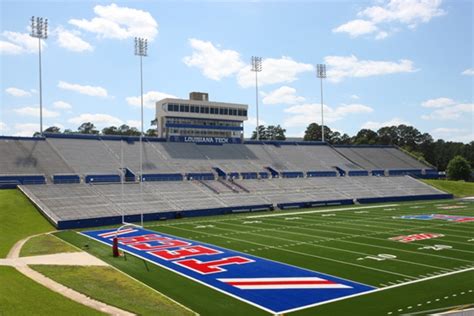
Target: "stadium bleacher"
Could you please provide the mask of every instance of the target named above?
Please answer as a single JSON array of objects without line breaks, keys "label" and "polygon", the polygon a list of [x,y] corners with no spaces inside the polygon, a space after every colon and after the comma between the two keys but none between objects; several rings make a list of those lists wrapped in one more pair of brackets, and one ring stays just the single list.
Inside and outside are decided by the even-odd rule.
[{"label": "stadium bleacher", "polygon": [[[118,137],[46,135],[46,138],[28,139],[6,137],[0,138],[0,181],[30,174],[43,179],[46,185],[34,185],[17,179],[21,189],[58,228],[79,227],[120,223],[123,213],[131,220],[137,220],[136,216],[143,213],[148,221],[164,217],[169,218],[267,209],[348,203],[408,199],[449,198],[450,196],[406,174],[420,175],[433,170],[392,146],[344,146],[334,147],[323,143],[285,142],[250,142],[242,144],[202,145],[191,143],[174,143],[145,138],[143,145],[143,186],[138,185],[140,180],[139,144],[136,137]],[[127,170],[128,177],[125,185],[120,183],[124,176],[123,170]]]}]

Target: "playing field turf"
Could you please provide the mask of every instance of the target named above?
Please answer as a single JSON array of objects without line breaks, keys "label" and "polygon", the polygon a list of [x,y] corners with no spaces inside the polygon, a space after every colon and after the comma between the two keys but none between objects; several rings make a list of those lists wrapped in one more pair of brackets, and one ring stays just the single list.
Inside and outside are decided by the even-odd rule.
[{"label": "playing field turf", "polygon": [[[438,214],[464,216],[474,216],[474,204],[466,202],[442,201],[328,208],[323,209],[247,214],[167,221],[147,224],[146,228],[160,232],[208,243],[370,285],[379,288],[375,292],[298,311],[293,314],[318,315],[350,314],[355,315],[387,315],[443,308],[474,303],[474,221],[455,222],[438,219],[424,220],[399,218],[404,215]],[[71,232],[63,232],[58,235],[79,246],[87,243],[91,252],[136,277],[203,315],[236,314],[262,314],[254,307],[175,274],[130,256],[127,260],[111,258],[109,248],[85,237]],[[407,243],[388,239],[397,236],[428,233],[439,234],[437,238],[414,241]]]}]

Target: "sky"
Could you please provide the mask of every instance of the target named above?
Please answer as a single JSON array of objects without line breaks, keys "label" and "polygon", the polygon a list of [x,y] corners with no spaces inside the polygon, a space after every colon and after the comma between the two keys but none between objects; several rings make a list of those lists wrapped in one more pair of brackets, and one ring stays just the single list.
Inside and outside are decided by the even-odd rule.
[{"label": "sky", "polygon": [[39,129],[38,40],[29,36],[31,15],[48,18],[48,37],[42,44],[43,90],[43,116],[45,128],[52,125],[75,130],[82,122],[91,121],[100,129],[106,126],[125,124],[140,127],[140,58],[134,55],[134,37],[148,38],[148,56],[143,58],[145,114],[145,130],[155,115],[154,102],[166,97],[187,98],[190,91],[208,92],[211,101],[249,104],[249,120],[245,124],[245,134],[249,137],[256,124],[255,74],[250,69],[251,56],[263,57],[262,72],[258,73],[260,124],[280,124],[290,137],[302,137],[308,124],[321,121],[320,104],[320,82],[316,75],[316,64],[327,64],[327,77],[323,82],[325,124],[334,130],[352,135],[362,128],[377,130],[380,126],[407,124],[429,133],[435,138],[465,142],[474,141],[473,62],[473,22],[474,2],[467,0],[278,1],[40,1],[0,0],[0,68],[1,74],[0,135],[30,136]]}]

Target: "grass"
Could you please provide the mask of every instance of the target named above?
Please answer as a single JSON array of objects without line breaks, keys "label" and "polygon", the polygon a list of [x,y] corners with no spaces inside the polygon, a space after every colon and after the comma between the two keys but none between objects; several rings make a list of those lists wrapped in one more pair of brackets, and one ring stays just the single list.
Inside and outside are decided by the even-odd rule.
[{"label": "grass", "polygon": [[23,275],[12,267],[2,266],[0,270],[0,315],[65,315],[73,316],[76,315],[104,315],[104,314],[68,299],[40,285]]},{"label": "grass", "polygon": [[194,314],[158,293],[112,268],[108,267],[85,267],[63,266],[53,266],[39,265],[31,267],[35,270],[47,276],[60,283],[100,301],[107,303],[140,315],[192,315]]},{"label": "grass", "polygon": [[439,189],[452,194],[456,197],[474,196],[474,182],[457,181],[447,180],[422,180],[426,183]]},{"label": "grass", "polygon": [[18,190],[14,189],[15,190],[0,190],[0,258],[6,257],[11,247],[18,241],[29,236],[54,230],[54,228],[36,209],[22,193]]},{"label": "grass", "polygon": [[[406,285],[408,281],[425,279],[432,276],[474,267],[474,253],[471,240],[474,236],[474,222],[457,223],[438,220],[427,221],[400,219],[400,215],[433,214],[442,214],[474,216],[474,204],[443,200],[417,203],[399,203],[395,206],[385,206],[360,212],[352,207],[346,210],[308,213],[295,215],[298,211],[262,213],[260,218],[252,218],[251,224],[244,224],[249,214],[191,219],[152,223],[146,226],[152,230],[208,243],[324,273],[371,285],[385,290],[292,313],[304,315],[376,315],[399,314],[399,309],[413,311],[474,302],[474,281],[472,270],[466,272]],[[264,312],[237,300],[132,256],[127,256],[127,261],[112,258],[110,248],[73,232],[59,232],[59,236],[78,246],[89,245],[88,251],[203,315],[220,315],[224,313],[258,315]],[[391,241],[390,237],[418,233],[437,233],[445,235],[437,239],[403,243]],[[397,258],[381,261],[371,260],[363,257],[389,253]],[[439,251],[421,248],[436,244],[447,245],[453,248]],[[300,218],[295,220],[286,220],[286,215]],[[441,209],[446,206],[454,206],[459,208]],[[402,285],[395,288],[389,288],[393,285]],[[282,214],[275,217],[264,216]],[[335,214],[329,217],[322,215]]]},{"label": "grass", "polygon": [[60,253],[69,252],[75,252],[80,251],[60,239],[50,234],[44,234],[32,238],[27,241],[22,248],[20,254],[21,257],[32,256],[44,255]]}]

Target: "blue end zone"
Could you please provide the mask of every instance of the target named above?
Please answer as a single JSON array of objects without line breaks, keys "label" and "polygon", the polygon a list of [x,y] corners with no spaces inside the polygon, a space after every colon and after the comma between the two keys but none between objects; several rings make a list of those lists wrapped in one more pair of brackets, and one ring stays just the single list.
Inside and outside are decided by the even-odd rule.
[{"label": "blue end zone", "polygon": [[[212,245],[140,228],[129,228],[119,233],[119,248],[124,251],[219,291],[272,313],[283,313],[324,303],[333,300],[364,293],[376,289],[373,287],[328,275],[231,250]],[[111,246],[116,230],[111,228],[106,230],[81,232],[81,234]]]}]

